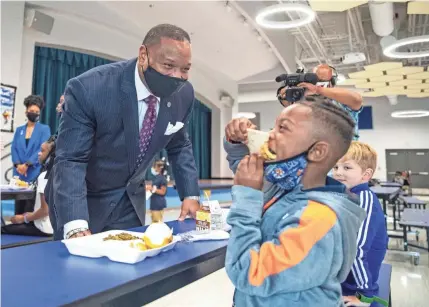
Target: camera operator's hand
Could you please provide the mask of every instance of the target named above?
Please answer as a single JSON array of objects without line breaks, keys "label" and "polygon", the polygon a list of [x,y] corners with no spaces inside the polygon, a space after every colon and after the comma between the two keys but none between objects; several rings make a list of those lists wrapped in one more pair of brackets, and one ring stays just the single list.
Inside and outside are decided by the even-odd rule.
[{"label": "camera operator's hand", "polygon": [[247,143],[247,129],[256,129],[256,127],[249,119],[245,118],[237,118],[230,121],[225,128],[225,134],[226,138],[228,141],[237,142],[241,142],[245,144]]},{"label": "camera operator's hand", "polygon": [[298,87],[306,88],[308,90],[305,93],[306,97],[308,95],[314,95],[318,94],[318,91],[319,87],[310,83],[304,83],[306,82],[298,84]]}]

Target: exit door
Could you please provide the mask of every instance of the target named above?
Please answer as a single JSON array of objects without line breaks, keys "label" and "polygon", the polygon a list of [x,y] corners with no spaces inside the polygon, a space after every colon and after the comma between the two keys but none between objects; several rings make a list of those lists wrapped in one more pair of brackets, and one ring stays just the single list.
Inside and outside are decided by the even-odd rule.
[{"label": "exit door", "polygon": [[389,181],[393,180],[396,171],[411,171],[411,184],[413,188],[429,188],[429,149],[422,149],[404,150],[386,150],[386,160],[387,178]]}]

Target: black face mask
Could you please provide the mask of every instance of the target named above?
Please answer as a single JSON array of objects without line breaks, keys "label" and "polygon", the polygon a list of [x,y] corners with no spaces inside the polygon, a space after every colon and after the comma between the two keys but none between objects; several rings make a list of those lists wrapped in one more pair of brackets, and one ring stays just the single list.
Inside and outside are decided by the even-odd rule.
[{"label": "black face mask", "polygon": [[28,112],[27,115],[28,120],[31,122],[35,122],[39,121],[40,115],[38,113]]},{"label": "black face mask", "polygon": [[162,98],[166,98],[170,96],[187,82],[187,80],[170,76],[164,75],[152,68],[149,63],[149,57],[148,59],[148,68],[143,72],[145,80],[151,92],[156,96]]}]

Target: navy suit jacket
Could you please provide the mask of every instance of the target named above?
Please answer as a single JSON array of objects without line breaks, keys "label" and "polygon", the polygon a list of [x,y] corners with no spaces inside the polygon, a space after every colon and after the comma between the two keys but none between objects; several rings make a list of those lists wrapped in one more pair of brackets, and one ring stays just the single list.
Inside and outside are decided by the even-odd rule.
[{"label": "navy suit jacket", "polygon": [[32,182],[36,180],[40,172],[41,166],[38,160],[38,153],[40,152],[42,143],[48,140],[50,136],[50,130],[49,126],[40,123],[36,123],[27,147],[25,138],[26,134],[27,124],[18,127],[14,135],[11,151],[13,164],[21,164],[29,162],[32,165],[28,167],[27,176],[20,175],[15,167],[13,169],[13,175],[18,176],[22,180],[28,182]]},{"label": "navy suit jacket", "polygon": [[[136,59],[97,67],[69,81],[66,87],[64,109],[60,123],[56,149],[56,156],[52,174],[45,192],[48,198],[54,229],[61,232],[64,225],[73,220],[82,219],[88,221],[91,232],[99,232],[105,227],[110,214],[120,201],[130,201],[143,225],[145,218],[145,186],[144,179],[146,171],[156,153],[165,148],[172,163],[180,198],[199,195],[198,176],[191,143],[187,133],[187,125],[194,104],[194,89],[188,81],[171,96],[160,101],[160,107],[154,132],[147,152],[139,168],[135,171],[139,148],[139,124],[137,95],[135,85],[135,73]],[[165,135],[168,124],[186,123],[182,129],[172,135]]]}]

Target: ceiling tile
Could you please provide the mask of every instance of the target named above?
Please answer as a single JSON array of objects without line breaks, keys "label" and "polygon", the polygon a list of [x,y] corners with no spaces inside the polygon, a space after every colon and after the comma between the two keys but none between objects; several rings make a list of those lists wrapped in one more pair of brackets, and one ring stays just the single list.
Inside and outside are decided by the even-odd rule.
[{"label": "ceiling tile", "polygon": [[356,88],[360,88],[362,89],[369,88],[383,88],[387,86],[386,83],[387,82],[368,82],[364,83],[355,85]]},{"label": "ceiling tile", "polygon": [[421,83],[421,80],[416,80],[404,79],[406,80],[394,81],[389,83],[391,87],[392,86],[406,86],[410,85],[417,84]]},{"label": "ceiling tile", "polygon": [[410,89],[429,89],[429,83],[418,83],[420,84],[416,84],[408,85],[407,88]]},{"label": "ceiling tile", "polygon": [[333,5],[332,1],[316,0],[309,0],[309,1],[311,8],[315,11],[336,12],[342,12],[347,10],[358,6],[364,4],[368,2],[367,0],[366,1],[348,0],[336,1],[334,5]]},{"label": "ceiling tile", "polygon": [[415,1],[417,2],[409,2],[408,5],[407,10],[407,14],[429,14],[429,3],[425,1],[426,2],[420,2]]},{"label": "ceiling tile", "polygon": [[381,76],[368,78],[370,79],[370,82],[389,82],[403,80],[403,76],[401,75],[397,76],[393,75],[394,76],[385,75],[383,75]]},{"label": "ceiling tile", "polygon": [[370,71],[374,70],[381,71],[392,69],[397,69],[403,67],[402,62],[380,62],[380,63],[364,66],[364,67],[366,71]]},{"label": "ceiling tile", "polygon": [[[429,71],[425,71],[427,72],[422,72],[413,74],[409,74],[407,75],[407,79],[429,79]],[[429,82],[428,80],[427,82]]]},{"label": "ceiling tile", "polygon": [[371,71],[361,71],[353,73],[350,73],[348,76],[353,79],[367,79],[373,77],[383,76],[383,72],[380,70],[381,71],[375,70]]},{"label": "ceiling tile", "polygon": [[424,68],[425,67],[413,66],[406,66],[408,67],[403,67],[398,69],[388,70],[386,71],[387,75],[398,76],[418,73],[423,72]]}]

